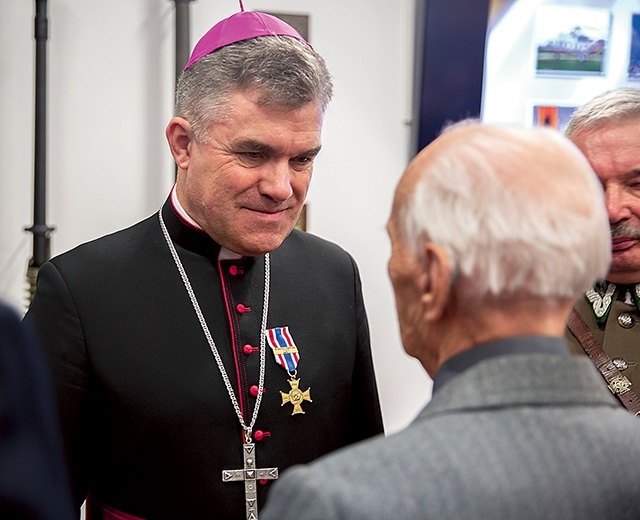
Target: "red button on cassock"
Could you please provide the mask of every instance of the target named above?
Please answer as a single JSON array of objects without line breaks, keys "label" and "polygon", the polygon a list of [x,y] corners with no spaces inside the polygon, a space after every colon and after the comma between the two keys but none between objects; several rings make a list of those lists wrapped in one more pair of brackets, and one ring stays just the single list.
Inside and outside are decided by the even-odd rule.
[{"label": "red button on cassock", "polygon": [[242,304],[238,304],[236,307],[237,312],[240,313],[250,312],[251,310],[251,308]]},{"label": "red button on cassock", "polygon": [[244,270],[240,267],[236,265],[231,265],[228,270],[229,274],[233,276],[240,275],[244,274]]},{"label": "red button on cassock", "polygon": [[264,439],[262,438],[269,437],[270,437],[270,432],[264,432],[261,430],[256,430],[253,436],[255,440],[259,442],[260,441]]}]

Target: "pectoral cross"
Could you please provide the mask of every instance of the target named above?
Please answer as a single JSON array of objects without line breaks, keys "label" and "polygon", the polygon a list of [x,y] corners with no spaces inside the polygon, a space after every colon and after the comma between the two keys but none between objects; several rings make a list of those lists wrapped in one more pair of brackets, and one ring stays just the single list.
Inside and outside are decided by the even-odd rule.
[{"label": "pectoral cross", "polygon": [[258,520],[257,488],[257,480],[274,480],[278,478],[278,468],[270,468],[256,469],[255,452],[255,444],[248,442],[243,445],[244,468],[235,470],[222,470],[222,482],[227,482],[244,481],[245,487],[246,520]]}]

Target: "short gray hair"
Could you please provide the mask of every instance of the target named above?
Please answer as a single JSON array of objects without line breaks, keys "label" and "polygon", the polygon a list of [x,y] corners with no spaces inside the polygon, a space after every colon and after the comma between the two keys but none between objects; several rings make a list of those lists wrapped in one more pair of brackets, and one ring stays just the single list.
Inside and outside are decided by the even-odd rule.
[{"label": "short gray hair", "polygon": [[611,124],[623,124],[636,121],[640,123],[640,90],[632,88],[620,88],[607,91],[595,97],[580,107],[576,109],[566,127],[564,133],[569,137],[579,131],[592,129]]},{"label": "short gray hair", "polygon": [[208,139],[207,130],[212,122],[226,115],[229,100],[232,93],[256,90],[260,93],[259,103],[266,106],[275,106],[296,109],[316,100],[324,112],[332,97],[332,80],[323,58],[306,43],[287,36],[265,36],[242,41],[223,47],[200,59],[180,75],[176,89],[175,115],[184,118],[190,123],[196,140],[205,143]]},{"label": "short gray hair", "polygon": [[[441,246],[449,256],[462,298],[480,298],[491,295],[525,294],[543,298],[576,298],[597,279],[606,275],[611,257],[610,232],[602,188],[586,160],[574,145],[559,133],[546,129],[530,130],[487,126],[483,132],[470,132],[458,138],[456,144],[432,154],[432,161],[425,160],[421,175],[400,217],[400,224],[406,243],[420,260],[425,239]],[[552,155],[560,150],[567,161],[548,162],[546,155],[540,153],[542,147]],[[451,128],[442,138],[456,132]],[[527,175],[535,182],[525,181]]]}]

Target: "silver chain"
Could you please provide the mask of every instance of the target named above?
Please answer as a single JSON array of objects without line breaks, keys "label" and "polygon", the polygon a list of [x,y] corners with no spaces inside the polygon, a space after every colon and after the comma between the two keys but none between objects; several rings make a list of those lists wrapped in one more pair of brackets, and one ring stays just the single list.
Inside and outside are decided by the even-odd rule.
[{"label": "silver chain", "polygon": [[165,224],[160,210],[158,214],[161,229],[192,304],[217,365],[238,418],[244,432],[246,441],[251,442],[252,431],[255,424],[261,403],[264,386],[266,359],[266,329],[268,313],[270,280],[270,260],[269,253],[265,254],[265,276],[262,320],[260,334],[260,367],[258,392],[250,424],[246,425],[236,397],[225,368],[200,307],[189,279],[178,254],[174,246]]}]

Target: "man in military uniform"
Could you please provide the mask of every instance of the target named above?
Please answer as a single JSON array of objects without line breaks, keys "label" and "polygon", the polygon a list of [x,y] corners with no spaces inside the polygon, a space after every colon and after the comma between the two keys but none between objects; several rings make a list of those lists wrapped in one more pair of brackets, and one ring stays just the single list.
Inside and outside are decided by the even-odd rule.
[{"label": "man in military uniform", "polygon": [[[599,282],[576,303],[575,310],[585,323],[595,342],[595,353],[590,355],[603,374],[613,392],[631,409],[628,402],[640,389],[640,261],[640,149],[637,144],[640,139],[640,89],[622,88],[603,93],[576,110],[564,132],[583,152],[604,187],[612,239],[612,263],[606,279]],[[584,334],[580,334],[570,320],[570,331],[567,335],[575,352],[590,352],[585,344]],[[599,346],[604,352],[598,351]]]}]

